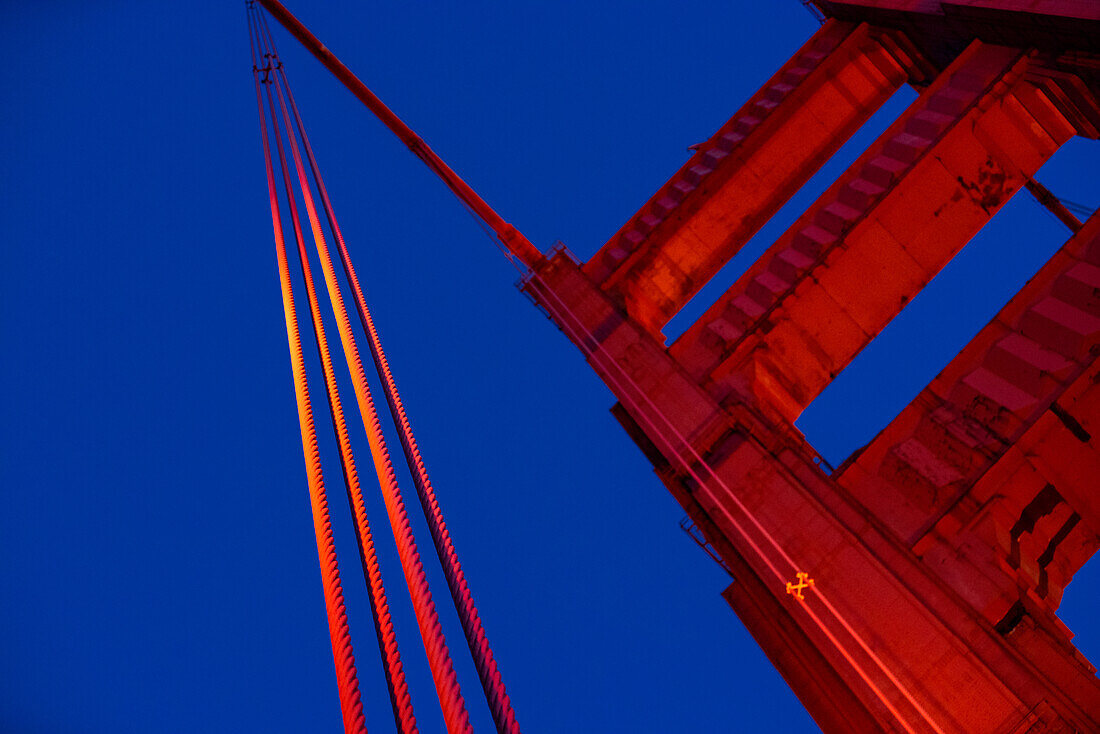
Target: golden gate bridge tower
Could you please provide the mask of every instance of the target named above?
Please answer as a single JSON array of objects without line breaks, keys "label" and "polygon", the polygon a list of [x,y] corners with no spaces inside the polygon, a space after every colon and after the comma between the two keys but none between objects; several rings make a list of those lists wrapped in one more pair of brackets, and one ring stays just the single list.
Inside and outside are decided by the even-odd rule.
[{"label": "golden gate bridge tower", "polygon": [[[1032,177],[1072,137],[1100,138],[1100,3],[1089,0],[814,0],[822,27],[585,263],[559,245],[544,254],[503,219],[276,0],[258,0],[431,168],[493,233],[524,274],[520,287],[580,351],[618,400],[612,411],[688,515],[686,528],[734,577],[723,596],[824,731],[962,734],[1064,734],[1100,731],[1100,680],[1056,614],[1063,591],[1100,542],[1100,214],[1081,220]],[[353,507],[398,729],[415,732],[361,496],[292,188],[299,185],[411,594],[449,732],[470,729],[384,442],[318,211],[324,212],[421,501],[499,732],[519,730],[439,509],[260,8],[250,8],[257,89],[292,360],[346,730],[364,731],[320,470],[276,180],[282,171],[346,487]],[[833,469],[793,424],[799,415],[1021,188],[1068,226],[1067,242],[876,438]],[[682,336],[667,344],[664,326],[903,84],[919,96]],[[308,194],[312,174],[322,207]]]}]

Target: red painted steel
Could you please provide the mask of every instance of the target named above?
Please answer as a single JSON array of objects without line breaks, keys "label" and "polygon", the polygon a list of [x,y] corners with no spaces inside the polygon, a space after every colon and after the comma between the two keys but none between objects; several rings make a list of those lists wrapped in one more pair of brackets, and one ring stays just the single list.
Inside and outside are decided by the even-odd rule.
[{"label": "red painted steel", "polygon": [[[1009,619],[1025,588],[1034,616],[1054,615],[1064,586],[1100,544],[1093,530],[1100,517],[1094,506],[1095,472],[1086,464],[1055,467],[1041,456],[1043,444],[1089,446],[1090,436],[1065,430],[1063,403],[1072,408],[1073,386],[1090,383],[1089,371],[1095,369],[1100,328],[1100,216],[1092,216],[910,404],[879,435],[841,467],[836,479],[875,513],[888,520],[893,530],[942,567],[957,569],[949,576],[958,590],[992,625]],[[1031,501],[1056,487],[1058,500],[1046,511],[1048,527],[1036,527],[1034,521],[1017,526]],[[941,544],[944,528],[983,539],[978,551]],[[1055,441],[1043,424],[1063,424],[1064,440]],[[1066,523],[1074,515],[1084,520],[1076,530]],[[983,570],[977,579],[964,571],[972,566]],[[1021,551],[1020,536],[1029,524],[1028,536]],[[1074,411],[1087,421],[1089,413],[1082,407]],[[1069,537],[1053,542],[1062,527]],[[970,427],[970,433],[960,433],[959,425]]]},{"label": "red painted steel", "polygon": [[350,633],[343,597],[336,553],[324,484],[300,336],[274,179],[266,122],[260,90],[259,72],[253,55],[254,76],[264,151],[270,204],[284,313],[307,478],[325,601],[345,733],[366,732]]},{"label": "red painted steel", "polygon": [[420,159],[441,178],[457,197],[491,228],[508,250],[528,266],[533,266],[544,258],[538,249],[512,225],[507,222],[494,210],[410,128],[391,110],[299,21],[277,0],[257,0],[327,68]]},{"label": "red painted steel", "polygon": [[[742,523],[715,500],[725,518],[780,584],[789,583],[788,579],[799,576],[801,567],[741,501],[736,494],[716,473],[647,393],[614,358],[557,293],[534,271],[528,285],[554,320],[580,349],[616,394],[633,413],[649,425],[647,435],[665,444],[661,451],[692,478],[701,492],[712,493],[711,482],[696,471],[696,465],[734,502],[749,525],[760,535],[762,542],[757,542]],[[819,588],[815,587],[812,597],[820,601],[824,609],[906,700],[932,732],[943,734],[943,730],[907,687],[873,650],[872,644],[868,643]],[[911,722],[911,714],[903,713],[867,672],[844,642],[807,603],[800,595],[798,605],[890,713],[898,725],[911,734],[918,731]],[[780,564],[790,570],[789,575],[779,568]]]},{"label": "red painted steel", "polygon": [[1092,0],[954,0],[950,3],[939,0],[826,0],[814,3],[830,14],[834,6],[850,6],[933,15],[945,15],[944,4],[957,13],[961,13],[963,7],[1021,14],[1030,22],[1035,22],[1034,18],[1038,16],[1049,22],[1051,18],[1062,17],[1083,20],[1100,20],[1100,7]]},{"label": "red painted steel", "polygon": [[291,90],[286,86],[287,97],[307,156],[330,227],[335,237],[344,271],[352,290],[361,323],[368,337],[371,354],[383,386],[392,417],[399,430],[399,437],[442,568],[497,729],[500,734],[518,734],[520,729],[448,530],[387,359],[343,237]]},{"label": "red painted steel", "polygon": [[696,152],[582,268],[591,278],[623,303],[628,315],[658,337],[662,328],[759,230],[905,81],[917,63],[899,49],[895,38],[877,28],[830,20],[712,136],[694,147]]},{"label": "red painted steel", "polygon": [[[1014,463],[986,479],[982,495],[969,491],[970,477],[948,476],[935,500],[966,492],[965,500],[915,547],[906,533],[890,532],[904,509],[872,485],[866,488],[876,501],[863,506],[790,423],[800,410],[766,412],[771,394],[798,389],[807,403],[857,352],[833,314],[846,309],[870,338],[881,329],[980,226],[1070,135],[1090,133],[1078,121],[1094,102],[1089,68],[1065,69],[1074,59],[1026,52],[1027,46],[988,47],[963,37],[951,47],[935,46],[940,72],[915,105],[866,153],[876,160],[858,161],[805,215],[821,213],[820,220],[777,243],[786,256],[760,261],[749,273],[750,287],[728,299],[748,317],[760,317],[775,296],[786,299],[765,324],[748,318],[726,323],[705,316],[688,334],[716,325],[710,349],[745,335],[775,347],[775,363],[793,375],[788,385],[761,368],[761,349],[742,349],[754,368],[723,382],[693,354],[665,347],[643,318],[634,292],[612,292],[598,276],[608,263],[582,265],[555,254],[525,284],[621,401],[615,412],[675,496],[735,571],[728,600],[815,717],[829,731],[941,730],[967,733],[1095,731],[1100,691],[1092,668],[1070,644],[1072,635],[1043,610],[1100,539],[1089,526],[1095,459],[1096,399],[1080,378],[1044,413],[1034,399],[1061,363],[1017,340],[993,353],[994,361],[918,405],[934,418],[913,437],[929,448],[895,473],[900,488],[920,496],[922,470],[995,447],[1008,451]],[[1100,329],[1093,313],[1099,271],[1077,261],[1023,317],[1023,334],[1037,343],[1080,350]],[[998,439],[996,427],[1014,422],[1013,406],[1041,415],[1029,442]],[[919,282],[895,265],[889,246],[905,250],[929,275]],[[775,569],[809,573],[815,587],[777,587]],[[792,589],[803,592],[825,627],[790,603]],[[861,231],[847,225],[885,193]],[[819,378],[804,366],[825,357],[835,361]],[[1003,605],[984,615],[982,593]],[[1066,80],[1056,89],[1041,85],[1053,73]],[[806,567],[788,568],[783,550]],[[812,279],[803,271],[821,255]],[[816,249],[842,240],[827,254]],[[691,226],[673,219],[670,230]]]},{"label": "red painted steel", "polygon": [[[448,732],[472,732],[467,712],[422,564],[370,390],[328,249],[323,236],[304,170],[296,141],[291,137],[291,149],[302,183],[302,193],[313,231],[346,360],[348,365],[390,522],[396,541],[399,555]],[[299,241],[304,272],[312,306],[315,297],[303,243]],[[280,97],[283,119],[289,135],[291,122],[285,104]],[[315,324],[320,328],[320,318],[318,314]]]}]

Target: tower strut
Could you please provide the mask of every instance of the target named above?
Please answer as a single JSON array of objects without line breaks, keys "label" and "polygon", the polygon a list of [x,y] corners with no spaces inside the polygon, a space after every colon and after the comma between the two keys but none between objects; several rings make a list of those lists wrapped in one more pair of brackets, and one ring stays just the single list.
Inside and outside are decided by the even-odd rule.
[{"label": "tower strut", "polygon": [[407,125],[389,108],[294,16],[277,0],[257,0],[271,14],[420,159],[432,170],[471,211],[489,226],[509,251],[526,265],[532,267],[544,259],[539,250],[511,224],[507,222],[456,173]]}]

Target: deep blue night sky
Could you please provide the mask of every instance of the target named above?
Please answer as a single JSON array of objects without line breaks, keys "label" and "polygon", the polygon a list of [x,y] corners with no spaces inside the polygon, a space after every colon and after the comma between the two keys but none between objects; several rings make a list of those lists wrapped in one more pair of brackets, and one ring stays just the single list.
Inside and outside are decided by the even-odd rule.
[{"label": "deep blue night sky", "polygon": [[[4,419],[0,424],[0,731],[23,733],[339,731],[340,722],[287,357],[242,2],[117,2],[4,3],[0,11],[0,231],[5,257],[0,286]],[[515,272],[443,186],[281,29],[275,29],[288,72],[520,721],[526,732],[815,731],[813,724],[719,595],[729,578],[678,529],[681,512],[608,411],[613,399],[562,335],[513,288]],[[582,259],[592,254],[688,156],[687,146],[707,138],[818,26],[800,3],[675,2],[375,4],[315,0],[289,3],[292,10],[493,205],[544,250],[560,238]],[[1021,193],[809,410],[799,424],[826,457],[838,462],[890,420],[1066,238],[1065,228]],[[916,95],[906,88],[784,210],[667,330],[674,337],[721,292]],[[392,723],[347,512],[333,504],[369,728],[388,732]],[[442,722],[378,496],[368,501],[422,732],[442,731]],[[1100,204],[1100,144],[1076,139],[1037,176],[1056,194],[1093,206]],[[1085,653],[1100,660],[1096,561],[1065,594],[1064,617]],[[492,730],[453,610],[444,621],[475,727]],[[449,605],[441,574],[432,570],[440,610]],[[340,499],[338,470],[326,473],[334,500]]]}]

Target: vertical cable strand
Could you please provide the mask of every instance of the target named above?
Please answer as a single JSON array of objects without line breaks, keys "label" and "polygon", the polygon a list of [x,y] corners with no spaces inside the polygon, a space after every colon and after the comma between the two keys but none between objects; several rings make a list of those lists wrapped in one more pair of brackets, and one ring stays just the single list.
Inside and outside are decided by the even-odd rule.
[{"label": "vertical cable strand", "polygon": [[282,299],[304,458],[325,601],[345,734],[365,734],[366,730],[354,658],[327,503],[301,342],[288,264],[268,139],[267,124],[260,89],[259,68],[256,63],[255,46],[253,42],[253,72],[259,115]]},{"label": "vertical cable strand", "polygon": [[[316,242],[337,324],[379,481],[398,552],[446,725],[449,734],[471,733],[472,729],[453,665],[419,554],[401,491],[399,487],[363,366],[327,247],[322,236]],[[316,214],[308,188],[304,188],[303,196],[312,221],[316,221]],[[296,143],[291,148],[300,167]],[[285,122],[288,114],[280,98]],[[315,226],[315,233],[320,233],[319,226]],[[272,48],[272,59],[277,58]]]},{"label": "vertical cable strand", "polygon": [[[322,365],[332,421],[339,448],[347,497],[354,521],[361,562],[370,597],[372,615],[384,673],[397,728],[401,734],[416,734],[417,727],[399,650],[363,498],[328,344],[320,314],[320,309],[306,252],[281,141],[279,149],[296,237],[300,261],[309,301],[319,357]],[[269,56],[272,60],[271,79],[279,66],[277,58]],[[299,181],[308,194],[308,184],[299,177]],[[294,142],[291,132],[287,129],[288,141]],[[278,115],[272,108],[273,124]],[[270,88],[268,84],[268,96],[271,103]]]},{"label": "vertical cable strand", "polygon": [[407,415],[356,272],[353,266],[330,199],[291,90],[280,67],[285,92],[332,232],[336,242],[344,272],[350,285],[361,323],[367,336],[371,355],[383,387],[392,418],[398,429],[399,438],[436,551],[439,559],[495,724],[499,734],[520,734],[520,729],[456,552]]}]

